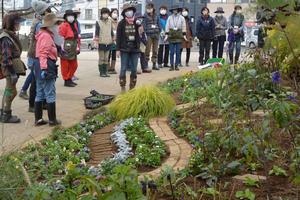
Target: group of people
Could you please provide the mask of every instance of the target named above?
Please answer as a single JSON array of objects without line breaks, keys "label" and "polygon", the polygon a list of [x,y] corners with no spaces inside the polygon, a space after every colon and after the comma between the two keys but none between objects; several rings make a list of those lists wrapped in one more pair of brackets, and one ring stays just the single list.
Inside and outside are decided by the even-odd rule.
[{"label": "group of people", "polygon": [[[191,50],[194,39],[199,45],[199,64],[204,64],[209,59],[211,44],[213,48],[213,57],[223,58],[224,45],[228,33],[230,63],[237,63],[239,58],[241,43],[243,39],[243,30],[244,18],[241,6],[235,6],[234,11],[228,22],[223,15],[224,11],[221,7],[215,11],[216,15],[213,19],[210,15],[210,10],[206,7],[202,8],[201,15],[196,23],[196,32],[193,31],[193,23],[189,17],[189,9],[173,5],[169,10],[166,5],[160,6],[158,15],[153,3],[147,3],[146,8],[146,13],[143,15],[137,11],[136,7],[130,4],[124,4],[121,15],[117,9],[102,8],[100,17],[96,24],[94,41],[98,48],[99,57],[98,66],[100,77],[108,77],[112,74],[116,74],[116,59],[120,57],[119,83],[122,91],[126,91],[126,71],[131,71],[129,89],[133,89],[136,85],[138,72],[137,67],[140,58],[142,73],[150,73],[164,67],[168,67],[170,71],[178,70],[182,66],[181,55],[186,48],[186,56],[185,65],[189,66]],[[56,117],[56,93],[55,84],[58,74],[58,68],[57,61],[59,56],[62,77],[66,87],[73,87],[77,86],[75,73],[78,66],[77,56],[80,52],[80,24],[77,20],[80,12],[67,9],[62,17],[57,17],[51,10],[49,5],[42,1],[33,1],[32,6],[35,12],[35,18],[32,24],[30,35],[27,66],[31,71],[27,77],[20,93],[20,97],[29,99],[29,112],[35,112],[35,125],[39,126],[47,124],[54,126],[62,123]],[[16,86],[19,76],[25,75],[26,66],[20,58],[22,47],[16,34],[20,28],[20,23],[25,20],[18,13],[10,13],[5,15],[3,22],[3,31],[0,36],[1,53],[0,58],[1,63],[0,79],[6,78],[6,85],[2,103],[0,120],[4,123],[19,123],[20,119],[16,116],[12,115],[11,104],[17,93]],[[48,109],[48,121],[43,120],[43,109]],[[27,91],[30,85],[30,92],[28,97]],[[236,50],[235,57],[232,56],[235,48]]]}]

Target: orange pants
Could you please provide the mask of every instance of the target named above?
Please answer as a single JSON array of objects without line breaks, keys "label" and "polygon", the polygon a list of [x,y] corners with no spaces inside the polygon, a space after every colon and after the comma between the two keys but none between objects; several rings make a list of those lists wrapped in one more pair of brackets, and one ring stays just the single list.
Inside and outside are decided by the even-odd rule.
[{"label": "orange pants", "polygon": [[76,71],[78,66],[77,59],[73,60],[68,60],[61,58],[61,71],[63,79],[64,80],[71,80],[74,75]]}]

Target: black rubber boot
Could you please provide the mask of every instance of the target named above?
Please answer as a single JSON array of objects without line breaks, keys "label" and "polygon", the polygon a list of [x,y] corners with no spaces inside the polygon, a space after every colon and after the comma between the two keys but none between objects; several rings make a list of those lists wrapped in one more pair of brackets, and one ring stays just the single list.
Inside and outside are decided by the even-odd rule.
[{"label": "black rubber boot", "polygon": [[13,116],[12,113],[11,109],[10,111],[3,111],[1,110],[0,122],[5,123],[20,123],[21,121],[17,116]]},{"label": "black rubber boot", "polygon": [[56,103],[54,102],[52,103],[48,103],[48,111],[49,125],[52,126],[57,126],[61,124],[61,121],[59,120],[57,120],[56,115]]},{"label": "black rubber boot", "polygon": [[43,102],[35,102],[34,112],[35,114],[35,126],[41,126],[46,124],[48,123],[44,120],[43,119]]},{"label": "black rubber boot", "polygon": [[103,64],[103,71],[104,77],[110,77],[110,75],[108,75],[108,65],[107,64]]},{"label": "black rubber boot", "polygon": [[75,87],[76,85],[71,82],[73,81],[69,80],[65,80],[64,86],[67,87]]},{"label": "black rubber boot", "polygon": [[130,90],[134,88],[135,88],[137,80],[137,79],[136,75],[135,77],[130,77],[130,85],[129,86]]},{"label": "black rubber boot", "polygon": [[233,61],[233,54],[229,54],[230,64],[234,64]]},{"label": "black rubber boot", "polygon": [[175,70],[178,71],[179,71],[179,68],[176,64],[175,66]]},{"label": "black rubber boot", "polygon": [[174,71],[175,70],[174,65],[171,65],[170,69],[168,70],[170,71]]}]

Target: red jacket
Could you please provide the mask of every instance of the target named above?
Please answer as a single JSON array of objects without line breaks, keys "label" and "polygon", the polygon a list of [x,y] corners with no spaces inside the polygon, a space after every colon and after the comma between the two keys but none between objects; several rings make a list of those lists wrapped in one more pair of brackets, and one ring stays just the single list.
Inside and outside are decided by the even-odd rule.
[{"label": "red jacket", "polygon": [[[59,27],[59,34],[65,39],[73,39],[75,37],[72,29],[70,24],[67,22],[63,22]],[[78,28],[77,23],[74,23],[75,29],[77,30],[78,34],[78,47],[80,47],[80,35],[78,31]]]}]

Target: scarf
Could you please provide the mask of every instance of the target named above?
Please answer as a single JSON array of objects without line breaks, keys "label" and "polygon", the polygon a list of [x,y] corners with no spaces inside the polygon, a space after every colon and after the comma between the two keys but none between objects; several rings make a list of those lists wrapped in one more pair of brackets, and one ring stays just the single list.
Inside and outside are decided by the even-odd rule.
[{"label": "scarf", "polygon": [[215,20],[217,23],[218,24],[222,24],[223,18],[223,16],[221,17],[216,16],[215,19]]},{"label": "scarf", "polygon": [[69,23],[73,32],[74,36],[74,39],[78,39],[78,32],[75,27],[75,22],[74,24],[75,20],[73,23]]},{"label": "scarf", "polygon": [[17,45],[20,51],[21,54],[22,51],[22,46],[18,37],[15,32],[8,30],[4,29],[4,32],[8,34],[14,41]]},{"label": "scarf", "polygon": [[130,18],[126,17],[125,20],[126,18],[127,23],[131,25],[134,24],[134,17]]}]

